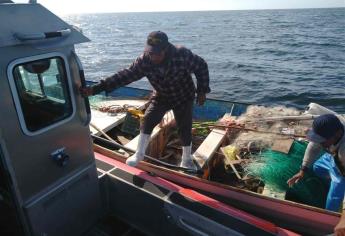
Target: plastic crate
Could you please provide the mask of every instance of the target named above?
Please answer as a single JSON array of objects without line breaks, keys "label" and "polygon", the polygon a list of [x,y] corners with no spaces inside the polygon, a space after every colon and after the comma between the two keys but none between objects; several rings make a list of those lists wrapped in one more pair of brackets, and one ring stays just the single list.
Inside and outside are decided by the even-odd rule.
[{"label": "plastic crate", "polygon": [[128,112],[127,111],[126,116],[124,122],[122,125],[121,130],[122,132],[130,134],[135,136],[139,134],[140,132],[140,118]]}]

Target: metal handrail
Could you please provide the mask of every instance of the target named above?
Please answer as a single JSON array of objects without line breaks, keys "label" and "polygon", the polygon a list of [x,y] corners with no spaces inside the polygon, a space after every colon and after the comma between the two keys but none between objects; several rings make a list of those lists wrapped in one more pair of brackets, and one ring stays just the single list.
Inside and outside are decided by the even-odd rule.
[{"label": "metal handrail", "polygon": [[21,41],[38,40],[53,38],[62,37],[66,37],[70,35],[71,33],[71,29],[64,29],[62,30],[49,32],[31,33],[30,34],[16,33],[15,32],[14,37]]}]

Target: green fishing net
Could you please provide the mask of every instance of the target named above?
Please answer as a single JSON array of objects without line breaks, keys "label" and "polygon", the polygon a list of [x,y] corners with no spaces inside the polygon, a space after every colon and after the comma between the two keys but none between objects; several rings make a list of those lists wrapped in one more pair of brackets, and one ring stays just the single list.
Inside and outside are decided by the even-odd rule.
[{"label": "green fishing net", "polygon": [[297,183],[291,188],[287,185],[288,179],[295,175],[299,171],[308,142],[294,141],[288,154],[286,154],[268,149],[255,157],[254,161],[248,164],[246,168],[246,172],[251,175],[259,177],[261,179],[274,190],[278,192],[286,191],[285,199],[323,208],[328,189],[327,183],[326,183],[310,171],[305,174],[304,178]]}]

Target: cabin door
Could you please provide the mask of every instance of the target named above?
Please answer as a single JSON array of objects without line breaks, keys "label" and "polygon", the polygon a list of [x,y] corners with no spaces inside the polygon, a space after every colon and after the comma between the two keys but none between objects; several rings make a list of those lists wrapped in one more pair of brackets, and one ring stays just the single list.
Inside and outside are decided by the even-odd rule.
[{"label": "cabin door", "polygon": [[1,115],[1,127],[6,164],[9,169],[19,203],[32,235],[74,235],[86,230],[96,219],[100,208],[100,202],[98,182],[89,130],[85,104],[83,99],[77,95],[77,88],[80,83],[80,76],[77,69],[72,70],[70,65],[75,61],[73,50],[67,50],[60,53],[51,53],[12,60],[7,69],[8,85],[1,84],[1,88],[10,88],[2,91],[1,106],[5,112]]}]

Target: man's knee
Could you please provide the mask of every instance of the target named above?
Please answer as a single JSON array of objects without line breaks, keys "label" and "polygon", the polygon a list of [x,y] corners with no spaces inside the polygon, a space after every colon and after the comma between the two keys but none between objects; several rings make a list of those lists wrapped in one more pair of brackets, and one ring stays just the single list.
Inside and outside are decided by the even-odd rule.
[{"label": "man's knee", "polygon": [[168,110],[168,108],[167,107],[162,105],[156,104],[151,103],[147,110],[146,110],[144,118],[141,126],[141,130],[145,133],[152,133],[152,131],[157,124],[161,121],[164,115]]}]

